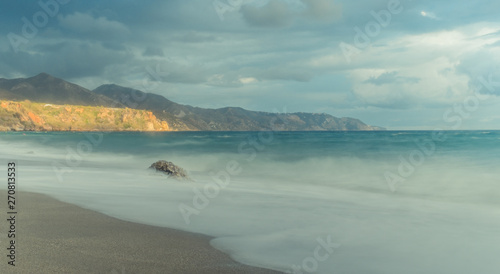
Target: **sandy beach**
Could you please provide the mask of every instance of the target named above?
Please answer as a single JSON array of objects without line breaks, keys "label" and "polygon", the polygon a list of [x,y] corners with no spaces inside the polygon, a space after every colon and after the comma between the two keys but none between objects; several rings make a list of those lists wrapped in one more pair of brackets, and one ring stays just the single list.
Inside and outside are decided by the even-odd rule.
[{"label": "sandy beach", "polygon": [[[171,229],[150,226],[120,220],[89,210],[56,200],[45,195],[26,192],[17,192],[16,197],[18,214],[16,218],[16,267],[8,265],[7,251],[8,243],[8,223],[5,218],[0,222],[2,251],[0,273],[111,273],[115,274],[142,273],[279,273],[274,271],[242,265],[234,261],[227,255],[209,246],[210,237]],[[3,216],[7,211],[6,190],[0,191]]]}]

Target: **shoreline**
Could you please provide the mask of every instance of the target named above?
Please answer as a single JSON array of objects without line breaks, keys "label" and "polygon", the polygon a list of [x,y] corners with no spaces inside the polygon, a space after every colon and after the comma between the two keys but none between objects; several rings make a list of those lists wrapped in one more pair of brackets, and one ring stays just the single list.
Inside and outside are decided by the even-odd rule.
[{"label": "shoreline", "polygon": [[[8,227],[7,221],[0,222],[2,251],[0,273],[111,273],[115,274],[136,273],[281,273],[276,271],[244,265],[233,260],[226,254],[212,247],[209,242],[212,238],[208,236],[166,228],[152,226],[120,220],[100,213],[57,200],[44,194],[21,191],[16,193],[18,213],[16,219],[16,266],[9,266],[6,255]],[[7,192],[0,189],[0,200],[2,211],[7,212]]]}]

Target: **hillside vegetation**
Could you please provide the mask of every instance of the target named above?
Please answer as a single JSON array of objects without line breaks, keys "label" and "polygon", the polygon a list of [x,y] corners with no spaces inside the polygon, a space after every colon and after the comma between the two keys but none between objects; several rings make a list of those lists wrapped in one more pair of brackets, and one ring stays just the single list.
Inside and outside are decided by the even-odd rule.
[{"label": "hillside vegetation", "polygon": [[154,114],[150,111],[125,108],[117,108],[71,105],[60,105],[31,102],[27,100],[19,102],[2,100],[0,103],[0,131],[109,131],[170,131],[167,122],[158,120]]}]

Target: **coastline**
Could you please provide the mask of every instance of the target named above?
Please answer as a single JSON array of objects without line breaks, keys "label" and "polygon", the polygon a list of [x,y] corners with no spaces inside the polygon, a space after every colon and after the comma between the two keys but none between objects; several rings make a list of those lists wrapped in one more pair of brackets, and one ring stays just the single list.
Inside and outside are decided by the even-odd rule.
[{"label": "coastline", "polygon": [[[167,228],[156,227],[120,220],[100,213],[63,202],[42,194],[21,191],[16,194],[18,212],[16,224],[16,266],[7,265],[8,257],[2,255],[0,273],[111,273],[115,274],[136,273],[281,273],[276,271],[247,266],[234,261],[226,254],[212,247],[209,243],[211,237]],[[2,250],[6,251],[8,225],[6,221],[0,222]],[[7,191],[0,190],[2,209],[6,210]]]}]

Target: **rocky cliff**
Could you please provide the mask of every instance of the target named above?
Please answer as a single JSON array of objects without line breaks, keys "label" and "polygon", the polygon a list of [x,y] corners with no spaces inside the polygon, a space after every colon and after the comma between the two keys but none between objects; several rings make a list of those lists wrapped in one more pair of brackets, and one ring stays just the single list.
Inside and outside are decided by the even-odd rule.
[{"label": "rocky cliff", "polygon": [[167,122],[159,120],[151,111],[141,110],[137,110],[126,108],[116,108],[70,105],[61,105],[41,103],[34,103],[26,100],[21,102],[7,101],[0,101],[0,131],[109,131],[170,131]]}]

